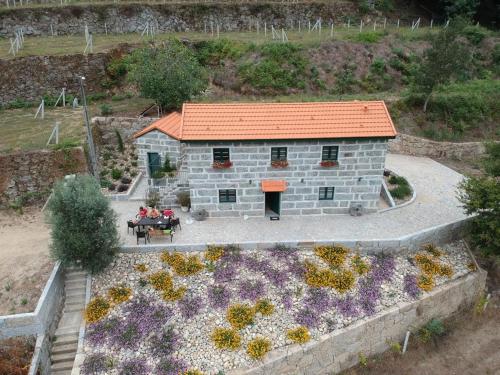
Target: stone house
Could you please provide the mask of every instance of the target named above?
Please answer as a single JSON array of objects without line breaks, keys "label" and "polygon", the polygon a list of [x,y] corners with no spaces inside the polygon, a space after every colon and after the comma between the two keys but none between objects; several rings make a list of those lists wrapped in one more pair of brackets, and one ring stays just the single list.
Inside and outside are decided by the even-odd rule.
[{"label": "stone house", "polygon": [[346,214],[352,205],[362,206],[365,212],[376,211],[381,189],[388,140],[397,135],[384,101],[355,101],[348,102],[304,103],[264,103],[184,104],[181,113],[175,112],[155,122],[134,135],[139,153],[139,166],[150,179],[150,183],[154,188],[155,180],[150,178],[162,167],[166,157],[178,168],[177,177],[167,179],[161,194],[170,199],[179,186],[189,187],[192,210],[204,209],[213,217],[301,215],[316,214]]}]

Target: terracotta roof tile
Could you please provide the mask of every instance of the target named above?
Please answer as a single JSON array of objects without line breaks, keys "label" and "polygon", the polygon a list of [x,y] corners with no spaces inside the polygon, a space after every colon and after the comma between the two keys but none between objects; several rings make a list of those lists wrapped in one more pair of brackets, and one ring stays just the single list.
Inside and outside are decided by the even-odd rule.
[{"label": "terracotta roof tile", "polygon": [[286,191],[287,187],[287,184],[285,180],[262,180],[261,183],[261,188],[263,192],[282,192]]},{"label": "terracotta roof tile", "polygon": [[142,130],[134,134],[134,137],[139,137],[151,131],[156,130],[160,131],[176,139],[180,139],[181,119],[181,114],[177,112],[174,112],[156,121]]},{"label": "terracotta roof tile", "polygon": [[[180,128],[175,130],[176,138],[187,141],[224,140],[304,139],[325,138],[390,137],[396,136],[396,131],[386,107],[384,101],[353,101],[349,102],[293,103],[220,103],[202,104],[184,103],[182,117],[176,118],[174,125]],[[159,120],[150,127],[152,127],[169,117]],[[173,133],[173,123],[169,130]],[[145,134],[141,132],[135,135]]]}]

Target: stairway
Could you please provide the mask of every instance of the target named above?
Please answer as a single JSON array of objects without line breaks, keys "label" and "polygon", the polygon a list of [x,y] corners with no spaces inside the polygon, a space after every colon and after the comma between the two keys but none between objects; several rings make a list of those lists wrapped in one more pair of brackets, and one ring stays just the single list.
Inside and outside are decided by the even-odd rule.
[{"label": "stairway", "polygon": [[70,375],[77,351],[79,331],[85,306],[86,280],[86,273],[78,269],[71,268],[66,270],[65,281],[65,294],[66,296],[63,314],[59,322],[55,335],[51,353],[51,374],[58,375]]}]

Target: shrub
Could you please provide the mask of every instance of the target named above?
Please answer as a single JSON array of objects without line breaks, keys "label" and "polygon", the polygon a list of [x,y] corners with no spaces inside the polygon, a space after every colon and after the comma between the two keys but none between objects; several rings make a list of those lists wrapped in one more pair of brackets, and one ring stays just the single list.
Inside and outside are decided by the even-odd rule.
[{"label": "shrub", "polygon": [[112,114],[113,112],[112,107],[110,105],[106,104],[101,104],[100,107],[101,115],[104,116],[108,116]]},{"label": "shrub", "polygon": [[316,246],[314,250],[315,254],[321,258],[332,267],[339,267],[343,265],[347,256],[349,249],[340,245],[336,246]]},{"label": "shrub", "polygon": [[418,331],[418,336],[423,343],[427,342],[431,339],[436,337],[441,336],[445,333],[445,329],[444,325],[442,321],[438,319],[432,319],[423,327]]},{"label": "shrub", "polygon": [[115,191],[116,189],[116,184],[112,183],[110,183],[108,187],[108,190],[111,191]]},{"label": "shrub", "polygon": [[449,278],[451,278],[454,272],[452,266],[445,264],[443,264],[439,266],[438,274],[441,276],[445,276]]},{"label": "shrub", "polygon": [[357,254],[351,259],[351,264],[353,268],[358,275],[362,275],[367,274],[370,268],[368,264],[364,261],[363,260],[359,254]]},{"label": "shrub", "polygon": [[151,174],[151,178],[156,179],[160,179],[165,177],[165,172],[161,170],[157,170],[155,171]]},{"label": "shrub", "polygon": [[208,245],[204,256],[205,260],[211,261],[214,262],[220,259],[224,254],[224,247],[220,246]]},{"label": "shrub", "polygon": [[417,253],[414,258],[416,262],[418,267],[426,274],[433,276],[439,273],[439,264],[429,255],[421,253]]},{"label": "shrub", "polygon": [[118,304],[126,301],[130,298],[132,294],[132,290],[123,284],[113,287],[111,287],[108,291],[108,297],[110,301],[116,304]]},{"label": "shrub", "polygon": [[119,184],[117,188],[117,192],[125,192],[129,189],[129,185],[123,184]]},{"label": "shrub", "polygon": [[306,261],[305,266],[306,270],[305,277],[305,281],[309,286],[314,287],[324,287],[331,286],[333,278],[334,278],[333,271],[329,269],[321,269],[317,267],[317,266],[310,262]]},{"label": "shrub", "polygon": [[306,327],[301,326],[294,329],[288,330],[287,333],[287,338],[291,340],[296,343],[303,344],[309,341],[311,337],[310,333]]},{"label": "shrub", "polygon": [[153,191],[149,191],[147,192],[146,201],[146,206],[149,207],[157,207],[161,199],[159,192]]},{"label": "shrub", "polygon": [[262,299],[257,301],[255,307],[255,311],[260,313],[264,316],[268,316],[273,314],[275,308],[271,301],[266,299]]},{"label": "shrub", "polygon": [[184,375],[205,375],[200,370],[196,369],[189,369],[185,371],[181,374]]},{"label": "shrub", "polygon": [[216,328],[212,333],[211,338],[217,348],[220,349],[237,350],[241,345],[241,338],[239,334],[236,330],[232,329],[224,328]]},{"label": "shrub", "polygon": [[86,306],[85,313],[85,320],[90,323],[96,322],[105,317],[109,311],[110,305],[108,301],[102,297],[98,296],[88,302],[90,303]]},{"label": "shrub", "polygon": [[82,375],[92,375],[100,373],[107,373],[113,366],[113,360],[112,358],[101,353],[95,353],[86,356],[80,368]]},{"label": "shrub", "polygon": [[141,263],[136,265],[135,266],[134,268],[138,271],[143,273],[148,271],[148,268],[145,263]]},{"label": "shrub", "polygon": [[333,277],[331,286],[339,292],[344,293],[352,289],[354,285],[356,280],[354,274],[349,270],[339,270],[335,272]]},{"label": "shrub", "polygon": [[101,178],[100,183],[101,188],[109,188],[112,184],[109,180]]},{"label": "shrub", "polygon": [[428,292],[432,290],[434,288],[435,284],[434,280],[432,275],[423,274],[419,275],[419,276],[417,280],[417,284],[420,289]]},{"label": "shrub", "polygon": [[226,316],[228,321],[234,329],[241,329],[246,326],[254,323],[255,310],[249,305],[245,304],[234,304],[228,308]]},{"label": "shrub", "polygon": [[407,185],[400,185],[395,188],[389,190],[393,198],[399,199],[403,199],[412,194],[411,188]]},{"label": "shrub", "polygon": [[231,296],[231,292],[223,285],[214,285],[208,287],[208,298],[210,305],[214,308],[226,308],[229,304]]},{"label": "shrub", "polygon": [[161,256],[161,260],[166,263],[171,267],[172,267],[175,273],[180,276],[188,276],[196,274],[202,271],[204,267],[203,263],[201,261],[197,255],[191,255],[187,256],[180,253],[175,252],[171,254],[167,252],[163,252]]},{"label": "shrub", "polygon": [[477,45],[477,44],[481,43],[483,39],[487,37],[489,34],[489,30],[480,26],[470,25],[465,27],[464,27],[461,32],[470,42]]},{"label": "shrub", "polygon": [[191,193],[183,191],[185,192],[179,192],[177,195],[177,200],[180,205],[184,207],[189,207],[190,205],[190,194]]},{"label": "shrub", "polygon": [[429,244],[424,244],[421,249],[429,253],[435,257],[437,258],[442,256],[444,253],[440,248],[435,245],[431,243],[427,243]]},{"label": "shrub", "polygon": [[270,340],[263,338],[255,338],[248,343],[247,349],[247,353],[252,359],[257,360],[261,359],[269,352],[271,348],[271,344]]},{"label": "shrub", "polygon": [[62,181],[55,185],[52,196],[48,204],[50,213],[51,233],[52,240],[51,253],[54,258],[61,261],[63,265],[76,265],[90,272],[98,272],[106,267],[111,262],[119,247],[119,236],[117,232],[116,215],[110,206],[109,200],[102,194],[100,186],[92,176],[77,176],[73,178]]},{"label": "shrub", "polygon": [[404,177],[400,176],[391,175],[389,179],[389,183],[395,185],[408,185],[408,182]]},{"label": "shrub", "polygon": [[151,373],[150,369],[145,360],[140,358],[130,359],[125,361],[120,364],[119,369],[119,375],[146,375]]},{"label": "shrub", "polygon": [[237,46],[236,42],[222,38],[224,39],[200,41],[196,46],[197,48],[197,57],[201,64],[206,65],[218,65],[222,64],[224,59],[231,58],[229,59],[234,59],[240,56],[243,50]]},{"label": "shrub", "polygon": [[151,277],[149,277],[150,282],[154,289],[161,291],[164,290],[171,289],[173,286],[173,282],[171,277],[170,274],[164,271],[159,271],[149,276]]},{"label": "shrub", "polygon": [[129,184],[133,181],[128,177],[122,177],[121,180],[122,183],[125,184]]},{"label": "shrub", "polygon": [[111,172],[111,175],[114,180],[117,180],[121,178],[123,174],[123,171],[119,169],[115,168],[113,168]]},{"label": "shrub", "polygon": [[174,301],[181,299],[184,295],[187,289],[183,286],[182,286],[177,288],[177,289],[173,287],[168,289],[163,290],[162,297],[165,301],[173,302]]},{"label": "shrub", "polygon": [[362,43],[377,43],[385,36],[385,32],[373,31],[365,31],[363,32],[357,33],[353,36],[353,40]]},{"label": "shrub", "polygon": [[151,343],[152,353],[154,356],[163,357],[171,355],[177,349],[177,345],[179,341],[179,337],[174,331],[174,327],[171,325],[169,325],[151,338]]}]

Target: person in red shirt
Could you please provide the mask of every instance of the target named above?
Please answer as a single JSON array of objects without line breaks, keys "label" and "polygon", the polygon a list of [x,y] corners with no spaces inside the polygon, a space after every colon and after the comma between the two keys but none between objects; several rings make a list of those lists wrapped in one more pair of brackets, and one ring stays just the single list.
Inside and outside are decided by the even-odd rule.
[{"label": "person in red shirt", "polygon": [[170,218],[174,216],[174,212],[170,209],[166,209],[163,211],[163,215],[166,217],[169,217]]},{"label": "person in red shirt", "polygon": [[139,210],[139,215],[138,213],[139,218],[145,218],[147,216],[148,210],[145,208],[141,206]]}]

